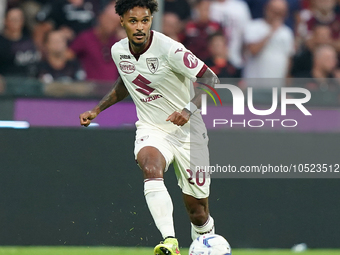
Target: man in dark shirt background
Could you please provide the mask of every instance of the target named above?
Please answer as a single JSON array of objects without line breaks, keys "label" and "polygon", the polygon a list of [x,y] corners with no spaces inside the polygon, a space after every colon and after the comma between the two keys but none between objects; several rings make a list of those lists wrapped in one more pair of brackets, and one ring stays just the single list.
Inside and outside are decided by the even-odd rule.
[{"label": "man in dark shirt background", "polygon": [[328,26],[322,25],[318,25],[314,27],[311,37],[308,41],[297,53],[293,59],[292,65],[291,76],[296,77],[300,77],[309,72],[310,72],[313,66],[313,53],[319,46],[324,45],[332,45],[332,39],[331,30]]},{"label": "man in dark shirt background", "polygon": [[306,88],[311,91],[331,91],[336,92],[340,91],[340,81],[337,69],[337,65],[338,61],[337,57],[337,53],[334,47],[330,45],[321,45],[316,48],[313,53],[313,64],[311,70],[305,72],[300,73],[300,75],[295,78],[303,78],[302,81],[298,80],[299,85],[302,85]]},{"label": "man in dark shirt background", "polygon": [[120,19],[115,10],[115,3],[107,5],[97,18],[97,25],[94,27],[79,34],[71,44],[69,53],[70,57],[74,57],[78,59],[82,67],[85,71],[87,80],[95,81],[110,82],[115,81],[118,77],[118,73],[117,68],[111,57],[111,48],[114,43],[118,41],[116,34],[117,29],[120,25]]},{"label": "man in dark shirt background", "polygon": [[45,57],[43,61],[40,62],[37,68],[37,76],[42,82],[47,83],[58,82],[62,82],[83,81],[85,78],[85,72],[81,69],[79,64],[77,60],[67,60],[67,40],[60,31],[50,31],[46,36],[44,42]]},{"label": "man in dark shirt background", "polygon": [[51,1],[43,6],[41,10],[37,13],[37,21],[40,23],[36,26],[34,35],[36,44],[41,48],[44,36],[47,32],[52,30],[57,29],[62,31],[69,41],[73,40],[79,33],[90,28],[94,25],[96,15],[100,12],[100,1],[90,0],[57,0],[55,1]]},{"label": "man in dark shirt background", "polygon": [[30,76],[34,75],[34,67],[36,63],[40,60],[40,54],[37,50],[33,42],[29,37],[24,34],[24,18],[22,10],[19,8],[11,8],[7,10],[5,18],[5,26],[3,34],[0,37],[0,74],[6,76]]}]

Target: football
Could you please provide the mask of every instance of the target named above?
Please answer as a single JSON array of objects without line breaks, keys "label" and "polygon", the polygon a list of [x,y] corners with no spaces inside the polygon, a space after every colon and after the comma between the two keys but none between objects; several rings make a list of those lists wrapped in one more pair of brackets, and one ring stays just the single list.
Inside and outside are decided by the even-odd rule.
[{"label": "football", "polygon": [[223,237],[219,235],[215,234],[206,234],[208,235],[204,235],[200,236],[193,241],[189,249],[189,255],[231,255],[231,248],[227,240]]}]

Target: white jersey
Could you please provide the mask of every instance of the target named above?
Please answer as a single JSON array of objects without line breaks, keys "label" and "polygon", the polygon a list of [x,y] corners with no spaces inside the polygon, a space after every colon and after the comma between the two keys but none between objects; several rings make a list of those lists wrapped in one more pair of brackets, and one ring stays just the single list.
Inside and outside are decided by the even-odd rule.
[{"label": "white jersey", "polygon": [[191,100],[194,95],[192,81],[194,81],[204,73],[207,67],[188,50],[183,45],[164,35],[155,31],[150,31],[150,42],[144,51],[139,54],[134,54],[130,48],[128,38],[123,39],[113,45],[111,50],[112,56],[121,77],[126,87],[136,106],[138,119],[136,123],[136,128],[156,128],[176,137],[180,141],[186,142],[190,141],[190,134],[196,133],[204,137],[206,134],[205,126],[199,111],[192,115],[188,123],[180,127],[165,119],[174,112],[182,110]]}]

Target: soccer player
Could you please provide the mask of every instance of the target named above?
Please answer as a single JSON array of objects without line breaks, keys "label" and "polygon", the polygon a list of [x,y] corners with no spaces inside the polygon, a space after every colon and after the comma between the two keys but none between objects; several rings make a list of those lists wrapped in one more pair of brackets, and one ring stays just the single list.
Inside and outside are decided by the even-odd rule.
[{"label": "soccer player", "polygon": [[156,0],[117,0],[115,9],[120,16],[121,24],[126,31],[127,37],[116,43],[112,46],[111,53],[120,75],[113,88],[92,110],[80,114],[80,125],[88,126],[95,117],[102,111],[125,98],[130,94],[136,106],[138,118],[134,153],[139,166],[143,172],[144,178],[144,192],[147,204],[156,225],[164,240],[154,248],[154,254],[180,254],[173,223],[173,205],[169,194],[163,182],[163,174],[173,162],[179,186],[182,190],[185,205],[191,221],[193,240],[202,234],[214,233],[214,221],[209,213],[208,202],[210,179],[205,173],[195,172],[195,166],[209,166],[208,139],[205,126],[198,110],[201,100],[201,93],[194,94],[192,82],[199,78],[206,84],[212,86],[218,82],[216,75],[201,61],[197,58],[181,44],[158,32],[150,30],[154,13],[158,6]]}]

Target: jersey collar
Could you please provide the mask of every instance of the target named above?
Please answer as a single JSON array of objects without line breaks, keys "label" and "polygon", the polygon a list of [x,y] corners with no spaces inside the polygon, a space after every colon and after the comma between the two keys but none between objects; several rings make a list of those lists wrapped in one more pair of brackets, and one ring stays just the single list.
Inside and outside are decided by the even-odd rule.
[{"label": "jersey collar", "polygon": [[134,53],[129,42],[128,41],[129,47],[129,49],[131,53],[135,58],[136,58],[137,62],[140,56],[141,55],[147,51],[150,47],[153,39],[153,30],[151,30],[150,33],[150,39],[147,46],[146,46],[144,50],[139,53]]}]

